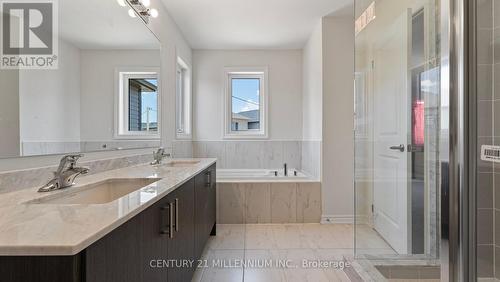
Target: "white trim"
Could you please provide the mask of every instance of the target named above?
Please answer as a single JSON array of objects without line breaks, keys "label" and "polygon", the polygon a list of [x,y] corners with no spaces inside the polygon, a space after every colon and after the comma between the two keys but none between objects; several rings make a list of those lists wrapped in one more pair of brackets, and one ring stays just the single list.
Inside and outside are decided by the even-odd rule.
[{"label": "white trim", "polygon": [[[321,224],[354,224],[354,215],[322,215],[321,218]],[[359,224],[366,224],[368,223],[367,216],[362,215],[358,215],[356,216],[357,220],[356,223]]]},{"label": "white trim", "polygon": [[[114,127],[113,138],[123,140],[160,140],[161,136],[161,79],[160,68],[156,67],[119,67],[115,69],[115,78],[114,121]],[[122,96],[123,91],[125,91],[124,86],[123,75],[131,76],[135,74],[150,75],[157,79],[157,95],[158,93],[157,117],[158,129],[156,133],[136,132],[131,132],[124,128],[128,128],[128,118],[125,123],[123,121],[124,113],[128,108],[128,101],[125,101]]]},{"label": "white trim", "polygon": [[[268,139],[268,121],[269,89],[268,66],[263,67],[228,67],[224,68],[224,79],[223,77],[224,85],[224,108],[223,131],[223,139],[228,140],[235,139],[239,140],[250,139]],[[260,105],[259,109],[260,113],[260,130],[250,131],[244,131],[236,132],[231,130],[232,110],[231,84],[230,81],[232,77],[257,78],[261,79],[260,90]]]},{"label": "white trim", "polygon": [[[192,126],[193,114],[192,107],[193,103],[192,88],[192,69],[191,65],[184,60],[179,56],[177,56],[176,65],[176,88],[175,103],[176,107],[175,118],[175,132],[176,140],[192,140],[192,134],[193,130]],[[180,69],[184,72],[183,83],[183,89],[184,94],[186,99],[183,104],[184,106],[184,124],[185,128],[183,133],[179,133],[177,130],[178,120],[178,112],[177,114],[178,106],[178,84],[177,73]]]}]

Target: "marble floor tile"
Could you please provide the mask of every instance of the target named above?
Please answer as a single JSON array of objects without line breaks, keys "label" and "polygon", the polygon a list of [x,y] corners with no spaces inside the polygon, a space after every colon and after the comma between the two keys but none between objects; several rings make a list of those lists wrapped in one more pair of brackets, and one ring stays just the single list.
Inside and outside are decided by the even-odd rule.
[{"label": "marble floor tile", "polygon": [[244,249],[245,241],[245,228],[246,228],[244,224],[217,224],[217,236],[212,236],[209,238],[208,247],[211,249],[224,249],[228,250],[235,249]]},{"label": "marble floor tile", "polygon": [[[323,281],[330,282],[348,282],[353,276],[352,270],[357,276],[357,281],[362,278],[366,281],[383,281],[378,279],[370,280],[373,274],[360,264],[360,260],[354,260],[354,226],[347,224],[315,224],[298,223],[294,224],[218,224],[217,236],[211,237],[201,258],[207,260],[207,267],[197,269],[192,281],[197,282],[211,281],[216,282],[250,282],[293,282],[297,281],[304,282],[310,281],[319,282]],[[376,231],[367,226],[356,226],[358,248],[356,254],[377,255],[391,255],[395,253]],[[345,269],[338,267],[316,267],[312,265],[304,265],[304,261],[325,261],[340,262],[345,261],[352,262],[351,268]],[[218,262],[234,263],[240,261],[247,265],[233,267],[222,267]],[[278,261],[282,263],[288,260],[291,267],[277,266]],[[263,260],[274,262],[271,266],[262,267]]]},{"label": "marble floor tile", "polygon": [[288,250],[282,250],[280,255],[284,259],[290,260],[292,264],[297,267],[285,268],[285,275],[288,282],[326,282],[331,281],[328,277],[323,269],[319,268],[311,268],[303,266],[303,260],[312,261],[317,260],[318,258],[312,249],[292,249]]},{"label": "marble floor tile", "polygon": [[243,267],[220,267],[224,265],[234,264],[234,262],[238,260],[241,261],[244,259],[244,250],[210,250],[208,255],[207,262],[207,267],[203,269],[200,282],[243,282]]},{"label": "marble floor tile", "polygon": [[302,224],[280,224],[278,225],[272,225],[273,235],[278,249],[306,249],[311,247],[308,240],[307,240],[302,231]]},{"label": "marble floor tile", "polygon": [[381,236],[372,228],[368,226],[361,225],[356,227],[356,244],[358,248],[363,249],[392,249]]},{"label": "marble floor tile", "polygon": [[[353,249],[316,249],[314,251],[318,259],[325,261],[345,262],[350,263],[345,257],[352,257]],[[346,282],[351,281],[346,274],[341,266],[337,267],[332,267],[323,269],[330,281],[339,281]]]},{"label": "marble floor tile", "polygon": [[286,282],[285,270],[277,264],[280,258],[279,250],[245,250],[245,261],[265,261],[273,263],[270,267],[246,266],[244,272],[244,282],[260,282],[264,281],[281,282]]},{"label": "marble floor tile", "polygon": [[278,245],[275,238],[273,233],[274,225],[270,225],[262,224],[263,225],[255,224],[248,224],[246,226],[245,245],[245,249],[250,250],[273,249],[277,249]]},{"label": "marble floor tile", "polygon": [[352,228],[349,234],[348,228],[339,227],[332,225],[310,224],[306,224],[302,226],[301,231],[304,237],[308,242],[311,248],[318,249],[327,248],[325,249],[346,248],[353,248],[353,233]]}]

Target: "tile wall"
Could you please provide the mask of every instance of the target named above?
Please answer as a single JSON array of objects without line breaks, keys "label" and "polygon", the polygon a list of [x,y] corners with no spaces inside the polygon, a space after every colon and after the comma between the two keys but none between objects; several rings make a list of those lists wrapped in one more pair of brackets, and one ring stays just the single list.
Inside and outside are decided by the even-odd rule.
[{"label": "tile wall", "polygon": [[[494,11],[499,9],[500,5],[494,5],[495,0],[478,0],[478,63],[477,67],[478,73],[478,99],[477,106],[478,118],[477,122],[478,146],[477,150],[478,154],[477,183],[477,265],[478,277],[483,278],[500,277],[500,199],[496,200],[495,195],[500,195],[500,173],[500,166],[480,160],[480,146],[495,144],[499,139],[495,137],[500,135],[500,101],[500,91],[496,90],[496,85],[500,80],[500,58],[500,46],[497,42],[500,37],[500,26],[496,27],[495,22],[500,23],[500,14]],[[499,266],[495,267],[495,257]]]}]

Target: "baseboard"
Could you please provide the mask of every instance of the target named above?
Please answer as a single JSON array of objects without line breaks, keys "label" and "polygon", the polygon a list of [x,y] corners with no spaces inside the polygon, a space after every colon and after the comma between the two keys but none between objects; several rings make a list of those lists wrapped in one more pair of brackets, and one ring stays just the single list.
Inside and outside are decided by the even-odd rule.
[{"label": "baseboard", "polygon": [[[354,224],[354,215],[322,215],[321,218],[321,224]],[[368,221],[368,217],[365,215],[360,215],[356,216],[356,223],[359,224],[366,224]]]}]

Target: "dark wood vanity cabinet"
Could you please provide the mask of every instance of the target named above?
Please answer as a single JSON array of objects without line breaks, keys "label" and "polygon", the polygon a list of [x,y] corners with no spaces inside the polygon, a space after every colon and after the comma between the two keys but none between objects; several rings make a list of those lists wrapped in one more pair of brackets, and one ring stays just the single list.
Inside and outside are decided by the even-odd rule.
[{"label": "dark wood vanity cabinet", "polygon": [[195,253],[197,257],[200,257],[203,251],[205,245],[210,235],[215,235],[215,225],[213,224],[216,220],[216,191],[215,193],[216,185],[216,168],[214,164],[211,167],[195,177],[195,206],[196,204],[195,213]]},{"label": "dark wood vanity cabinet", "polygon": [[191,280],[204,247],[210,235],[215,235],[215,184],[215,164],[188,181],[148,208],[123,224],[75,256],[0,257],[0,281],[21,281],[110,282],[156,282],[185,282]]}]

